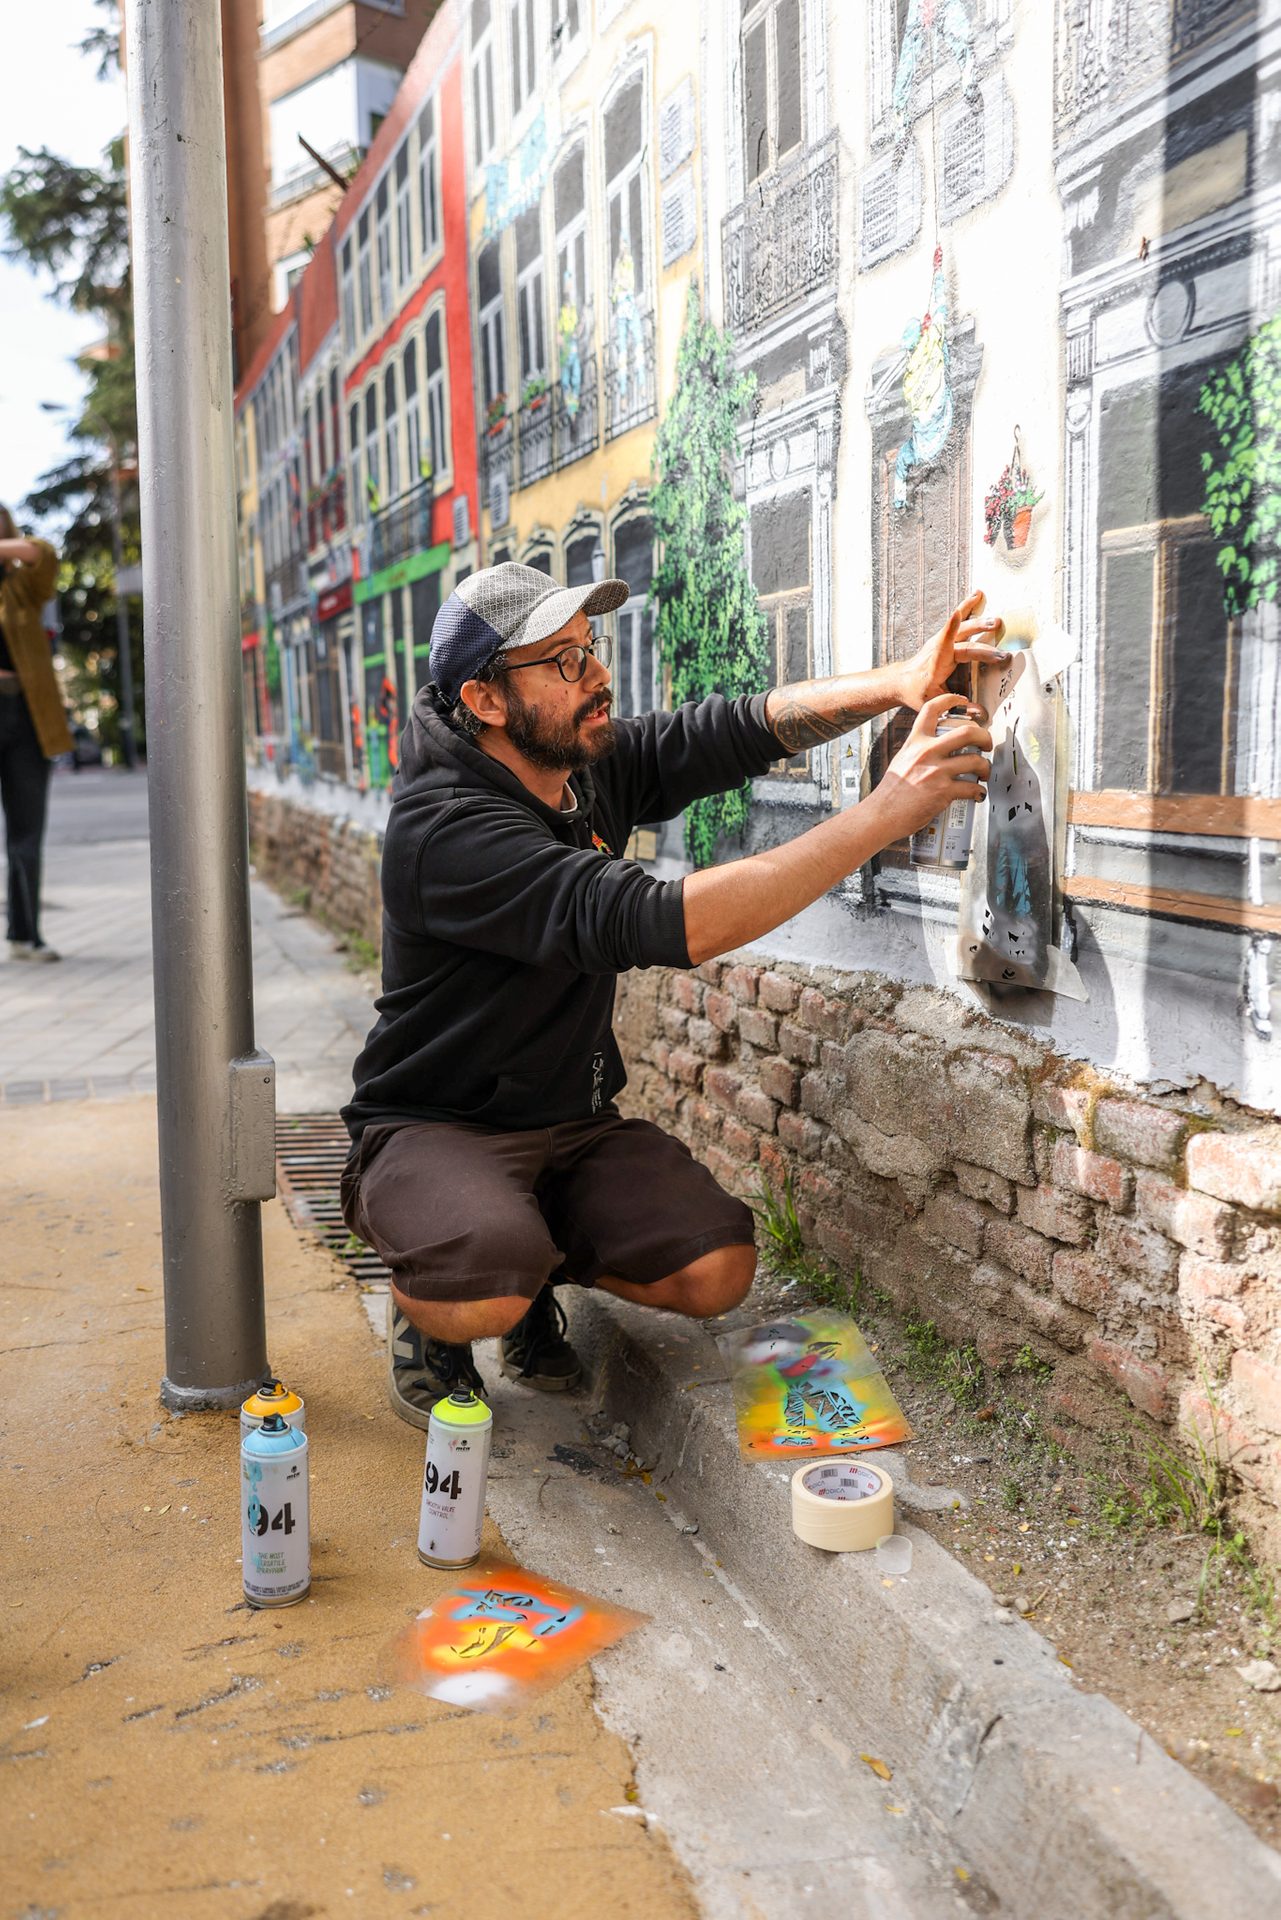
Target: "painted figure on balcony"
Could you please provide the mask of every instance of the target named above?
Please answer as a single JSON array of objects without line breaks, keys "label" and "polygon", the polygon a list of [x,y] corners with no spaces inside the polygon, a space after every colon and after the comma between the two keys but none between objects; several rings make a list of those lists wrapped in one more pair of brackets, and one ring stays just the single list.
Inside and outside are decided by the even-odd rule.
[{"label": "painted figure on balcony", "polygon": [[644,386],[643,331],[639,309],[635,297],[635,267],[628,239],[623,235],[611,282],[611,300],[613,311],[617,381],[618,409],[624,413],[641,401]]},{"label": "painted figure on balcony", "polygon": [[954,416],[949,344],[947,334],[948,300],[942,249],[939,245],[934,251],[930,306],[920,321],[910,320],[901,339],[907,355],[901,387],[911,425],[909,435],[900,447],[895,464],[893,502],[896,509],[905,509],[908,503],[908,478],[914,468],[933,466],[945,449]]},{"label": "painted figure on balcony", "polygon": [[893,110],[900,147],[906,142],[911,123],[917,73],[929,36],[931,62],[937,55],[937,41],[939,37],[959,67],[963,96],[972,102],[978,98],[978,80],[970,0],[909,0],[893,92]]},{"label": "painted figure on balcony", "polygon": [[573,423],[579,411],[582,380],[582,362],[579,344],[579,317],[569,272],[567,268],[563,277],[562,303],[558,314],[559,368],[562,403],[565,417]]}]

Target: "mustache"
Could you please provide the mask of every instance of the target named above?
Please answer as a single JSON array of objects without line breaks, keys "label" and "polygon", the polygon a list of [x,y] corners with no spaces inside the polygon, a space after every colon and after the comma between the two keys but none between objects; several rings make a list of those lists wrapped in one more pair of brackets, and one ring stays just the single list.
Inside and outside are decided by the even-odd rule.
[{"label": "mustache", "polygon": [[603,712],[608,713],[612,703],[612,694],[605,692],[593,698],[577,710],[574,717],[574,724],[579,724],[596,712]]}]

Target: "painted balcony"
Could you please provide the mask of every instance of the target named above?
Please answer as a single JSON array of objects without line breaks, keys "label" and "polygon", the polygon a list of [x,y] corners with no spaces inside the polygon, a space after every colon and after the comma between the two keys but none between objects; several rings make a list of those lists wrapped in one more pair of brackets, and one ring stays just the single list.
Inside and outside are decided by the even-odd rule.
[{"label": "painted balcony", "polygon": [[599,435],[599,394],[597,360],[594,352],[583,358],[581,381],[576,395],[559,382],[555,388],[553,424],[553,464],[558,470],[597,450]]},{"label": "painted balcony", "polygon": [[431,517],[434,481],[426,478],[372,517],[370,525],[368,553],[370,574],[376,573],[431,546]]},{"label": "painted balcony", "polygon": [[541,392],[522,402],[516,417],[516,431],[518,450],[518,484],[523,487],[533,484],[553,471],[553,411],[555,384],[545,385]]},{"label": "painted balcony", "polygon": [[615,315],[611,323],[611,333],[606,348],[605,401],[605,438],[607,442],[654,417],[656,413],[656,363],[654,317],[652,313],[636,314],[631,324],[620,323]]},{"label": "painted balcony", "polygon": [[345,477],[339,472],[322,491],[308,503],[308,551],[313,553],[325,547],[347,529]]},{"label": "painted balcony", "polygon": [[1058,148],[1072,147],[1130,116],[1144,93],[1162,94],[1175,79],[1193,78],[1198,68],[1205,70],[1208,85],[1227,41],[1253,27],[1261,17],[1261,0],[1058,0],[1055,58],[1055,137]]},{"label": "painted balcony", "polygon": [[726,217],[723,226],[726,322],[737,334],[759,328],[825,286],[835,287],[837,260],[838,147],[835,131],[822,142],[752,185],[748,199]]}]

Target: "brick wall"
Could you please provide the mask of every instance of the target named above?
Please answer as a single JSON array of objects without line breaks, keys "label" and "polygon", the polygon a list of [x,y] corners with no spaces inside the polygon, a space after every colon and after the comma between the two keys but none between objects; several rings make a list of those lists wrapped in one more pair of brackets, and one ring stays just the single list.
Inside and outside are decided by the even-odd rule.
[{"label": "brick wall", "polygon": [[806,1241],[838,1269],[886,1290],[900,1314],[931,1318],[958,1344],[973,1341],[987,1364],[999,1368],[1027,1345],[1054,1367],[1047,1400],[1055,1437],[1077,1451],[1132,1418],[1128,1402],[1158,1423],[1197,1425],[1232,1465],[1244,1517],[1273,1551],[1281,1552],[1281,1126],[1222,1103],[1215,1112],[1142,1097],[969,1009],[953,995],[863,973],[846,976],[730,958],[684,973],[653,970],[620,981],[618,1029],[632,1078],[626,1101],[679,1134],[728,1187],[741,1192],[791,1176]]},{"label": "brick wall", "polygon": [[248,795],[251,854],[258,872],[285,894],[305,887],[310,911],[335,929],[358,934],[377,949],[381,946],[380,842],[368,828],[295,803],[274,793],[251,788]]},{"label": "brick wall", "polygon": [[[1139,1096],[935,989],[910,988],[871,973],[846,974],[733,959],[682,972],[652,969],[620,980],[617,1027],[631,1077],[624,1103],[678,1133],[733,1191],[792,1178],[807,1243],[836,1268],[886,1290],[900,1314],[930,1317],[958,1345],[973,1341],[994,1368],[1029,1346],[1054,1367],[1047,1398],[1055,1438],[1077,1450],[1140,1414],[1167,1425],[1198,1426],[1221,1450],[1237,1478],[1240,1511],[1263,1545],[1281,1558],[1281,1126],[1222,1103],[1212,1110]],[[378,838],[369,830],[264,792],[250,791],[251,838],[258,870],[284,890],[307,887],[312,910],[330,924],[379,944]]]}]

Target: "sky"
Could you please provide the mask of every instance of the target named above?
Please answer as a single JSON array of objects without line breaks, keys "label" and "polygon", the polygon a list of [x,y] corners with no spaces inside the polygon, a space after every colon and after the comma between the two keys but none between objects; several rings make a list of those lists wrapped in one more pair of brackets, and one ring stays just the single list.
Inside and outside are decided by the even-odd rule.
[{"label": "sky", "polygon": [[[95,78],[96,61],[77,52],[77,41],[103,17],[91,0],[38,0],[38,4],[5,9],[5,107],[0,119],[0,173],[7,173],[16,161],[18,147],[49,149],[82,165],[97,162],[111,139],[124,129],[126,115],[124,83],[118,73],[104,83]],[[43,472],[63,459],[67,445],[63,420],[40,409],[41,399],[77,408],[85,387],[73,358],[103,332],[92,316],[72,314],[48,297],[48,282],[19,262],[0,260],[0,501],[15,509]]]}]

